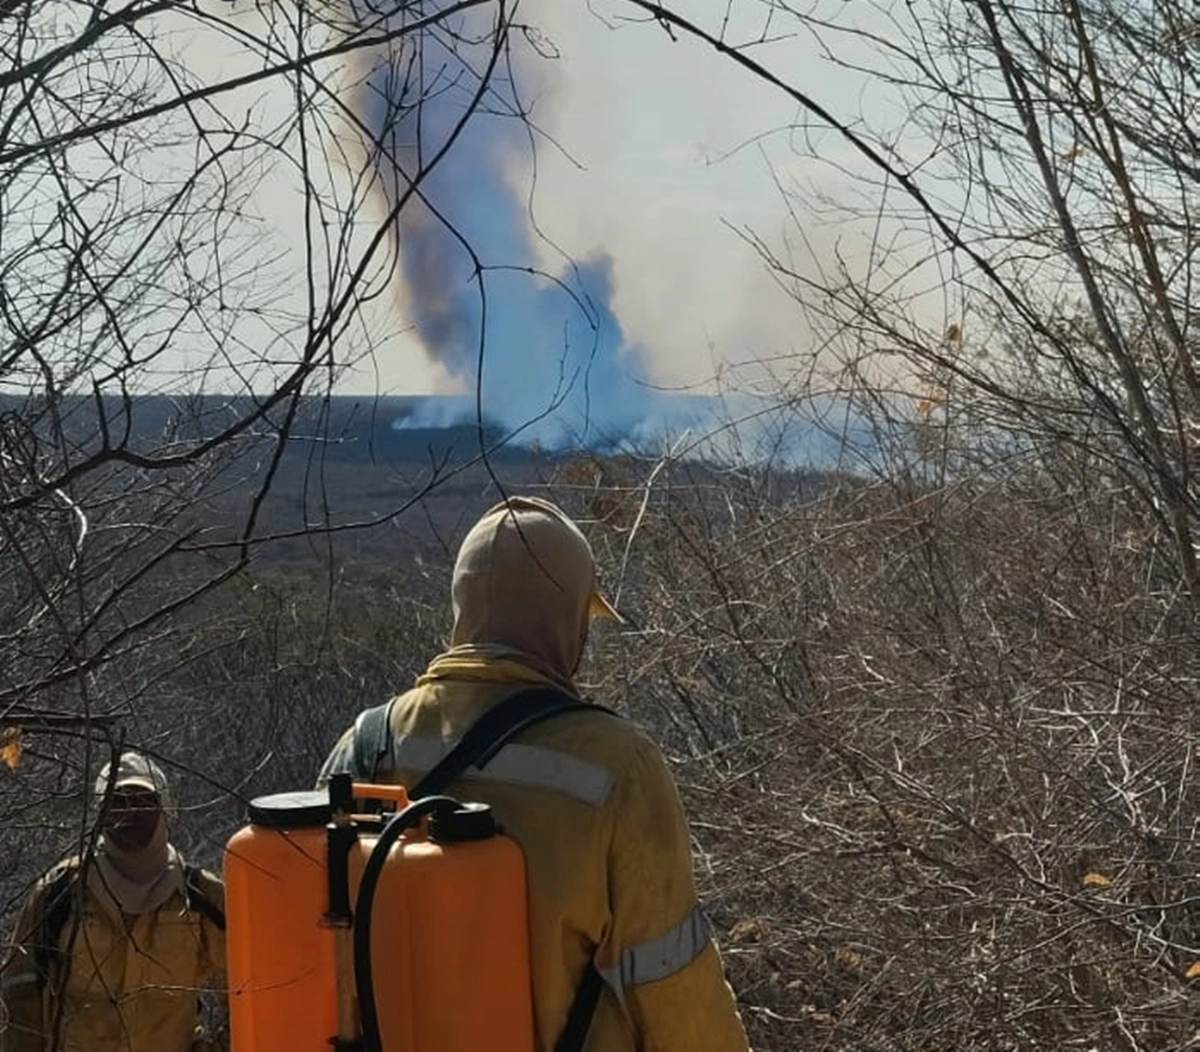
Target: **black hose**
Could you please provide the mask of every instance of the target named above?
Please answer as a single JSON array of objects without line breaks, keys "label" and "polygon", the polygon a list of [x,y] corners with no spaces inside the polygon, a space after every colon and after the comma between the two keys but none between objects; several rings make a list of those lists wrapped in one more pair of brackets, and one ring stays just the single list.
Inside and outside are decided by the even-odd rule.
[{"label": "black hose", "polygon": [[444,796],[431,796],[417,800],[398,812],[386,822],[366,862],[356,898],[354,911],[353,950],[356,989],[365,1052],[383,1052],[374,994],[371,955],[371,919],[375,890],[391,847],[405,830],[413,826],[424,816],[440,809],[458,810],[462,805],[457,800]]}]

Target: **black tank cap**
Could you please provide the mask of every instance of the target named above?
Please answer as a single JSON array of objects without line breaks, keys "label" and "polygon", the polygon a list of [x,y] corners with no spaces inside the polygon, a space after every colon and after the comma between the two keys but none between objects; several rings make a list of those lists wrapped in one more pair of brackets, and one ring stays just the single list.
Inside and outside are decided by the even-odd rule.
[{"label": "black tank cap", "polygon": [[497,826],[491,808],[482,802],[463,803],[455,809],[438,809],[431,814],[428,827],[429,839],[435,842],[448,843],[487,840],[497,835]]},{"label": "black tank cap", "polygon": [[249,821],[255,824],[278,828],[297,828],[323,826],[331,820],[332,812],[328,792],[317,790],[301,790],[271,794],[257,797],[251,800],[247,809]]}]

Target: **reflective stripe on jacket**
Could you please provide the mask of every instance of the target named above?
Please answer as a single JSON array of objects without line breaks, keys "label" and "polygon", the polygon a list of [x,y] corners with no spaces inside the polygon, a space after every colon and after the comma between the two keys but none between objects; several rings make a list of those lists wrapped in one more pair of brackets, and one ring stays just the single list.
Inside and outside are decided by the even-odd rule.
[{"label": "reflective stripe on jacket", "polygon": [[[58,1048],[65,1052],[185,1052],[208,1047],[198,1028],[198,991],[220,980],[224,957],[223,931],[200,911],[189,908],[182,887],[155,911],[124,919],[77,879],[71,882],[72,910],[50,952],[39,953],[46,888],[64,865],[78,870],[78,859],[70,859],[42,879],[31,894],[18,924],[16,945],[0,973],[0,997],[3,1001],[0,1047],[1,1052],[50,1052],[56,1009],[61,1008]],[[215,876],[201,872],[198,878],[201,891],[212,905],[223,908],[223,886]],[[52,962],[49,975],[41,973],[47,961]],[[60,1007],[53,992],[63,990]]]},{"label": "reflective stripe on jacket", "polygon": [[[532,969],[538,1052],[550,1052],[563,1028],[574,994],[593,956],[607,987],[588,1033],[587,1052],[747,1052],[746,1038],[717,952],[695,898],[689,832],[673,778],[659,749],[632,723],[598,712],[578,711],[556,717],[528,729],[480,771],[472,770],[446,789],[451,796],[490,803],[505,831],[519,843],[526,857],[529,885]],[[471,679],[433,679],[396,699],[391,712],[392,746],[375,778],[410,785],[442,757],[482,712],[518,688],[546,682],[531,669],[525,684]],[[348,730],[327,759],[320,781],[339,771],[353,771],[353,736]]]}]

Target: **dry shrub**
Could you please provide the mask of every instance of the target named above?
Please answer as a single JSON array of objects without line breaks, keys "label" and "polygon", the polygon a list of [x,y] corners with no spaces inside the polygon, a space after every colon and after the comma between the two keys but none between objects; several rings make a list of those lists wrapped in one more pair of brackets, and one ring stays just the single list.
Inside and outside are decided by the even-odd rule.
[{"label": "dry shrub", "polygon": [[[1189,1048],[1196,1027],[1186,972],[1200,956],[1193,836],[1196,651],[1193,625],[1117,493],[1083,502],[1036,471],[955,480],[940,486],[821,475],[778,477],[675,464],[651,473],[643,463],[577,461],[543,490],[588,520],[607,584],[631,620],[627,628],[598,627],[583,676],[592,694],[646,724],[676,767],[693,827],[698,880],[757,1051]],[[128,739],[170,759],[183,782],[183,846],[210,864],[241,817],[245,796],[307,784],[334,738],[358,710],[406,686],[445,638],[449,562],[444,552],[346,565],[342,574],[274,570],[193,610],[175,674],[148,682],[133,665],[99,689]],[[5,901],[84,828],[78,803],[85,765],[76,752],[48,749],[0,783],[6,831]],[[52,836],[30,839],[51,812]]]},{"label": "dry shrub", "polygon": [[618,699],[653,730],[677,760],[696,834],[698,871],[757,1049],[1183,1048],[1196,1030],[1186,970],[1200,957],[1191,775],[1197,662],[1193,625],[1152,556],[1129,539],[1138,529],[1116,496],[1084,505],[1034,473],[955,481],[944,486],[831,478],[807,480],[785,501],[766,499],[761,478],[680,469],[657,482],[631,543],[629,518],[612,524],[610,574],[625,560],[623,601],[637,627],[606,638],[591,671],[601,695]]}]

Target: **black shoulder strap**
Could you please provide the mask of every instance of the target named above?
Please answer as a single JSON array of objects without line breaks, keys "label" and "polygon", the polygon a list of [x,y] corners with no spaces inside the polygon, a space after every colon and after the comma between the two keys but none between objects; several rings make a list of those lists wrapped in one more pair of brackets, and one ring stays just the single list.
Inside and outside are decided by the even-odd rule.
[{"label": "black shoulder strap", "polygon": [[582,1052],[591,1021],[599,1001],[603,985],[602,976],[593,963],[589,963],[571,1007],[565,1027],[554,1047],[554,1052]]},{"label": "black shoulder strap", "polygon": [[60,955],[59,941],[71,915],[74,882],[78,876],[78,867],[64,863],[47,880],[42,889],[40,930],[35,948],[35,966],[41,982],[46,985],[50,977],[52,967]]},{"label": "black shoulder strap", "polygon": [[[550,688],[536,687],[517,692],[493,706],[470,727],[451,751],[409,790],[412,800],[441,793],[447,785],[471,766],[481,770],[511,739],[533,725],[560,714],[581,710],[597,711],[616,716],[612,711]],[[602,990],[603,979],[593,964],[589,964],[572,1004],[564,1030],[555,1045],[554,1052],[581,1052]]]},{"label": "black shoulder strap", "polygon": [[533,725],[551,717],[572,711],[583,710],[603,712],[616,715],[609,710],[548,687],[536,687],[516,692],[493,706],[471,725],[452,750],[410,789],[409,796],[413,800],[442,793],[448,784],[472,766],[480,770],[514,737]]},{"label": "black shoulder strap", "polygon": [[364,711],[355,719],[352,740],[353,758],[352,775],[357,779],[375,780],[379,773],[379,761],[389,752],[391,739],[390,730],[390,716],[392,700]]},{"label": "black shoulder strap", "polygon": [[226,927],[225,913],[206,893],[201,882],[201,868],[185,862],[183,869],[187,907],[201,914],[220,930],[224,931]]}]

